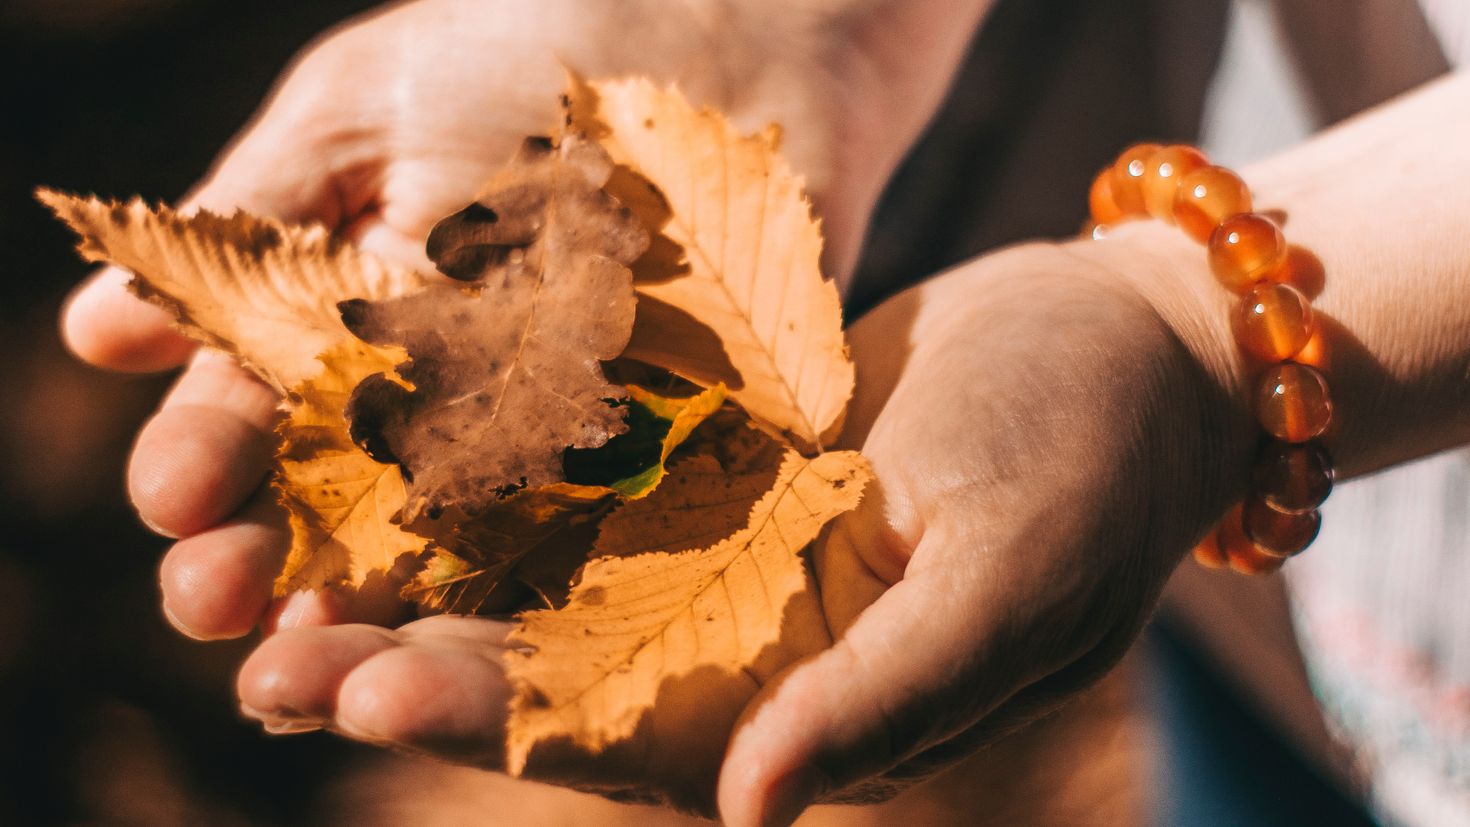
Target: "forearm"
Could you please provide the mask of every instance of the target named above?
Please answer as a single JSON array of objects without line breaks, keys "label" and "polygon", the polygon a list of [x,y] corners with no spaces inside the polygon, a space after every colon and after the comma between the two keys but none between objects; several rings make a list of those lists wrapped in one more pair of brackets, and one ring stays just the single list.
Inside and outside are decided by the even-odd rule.
[{"label": "forearm", "polygon": [[[1240,171],[1253,190],[1256,209],[1280,217],[1288,242],[1316,254],[1323,266],[1322,292],[1312,301],[1323,323],[1325,354],[1322,364],[1334,402],[1333,422],[1325,438],[1343,475],[1352,476],[1470,441],[1470,178],[1470,73],[1437,82],[1325,133],[1293,149]],[[1108,241],[1073,244],[1103,248],[1114,269],[1128,270],[1233,402],[1232,429],[1242,482],[1255,435],[1248,407],[1259,365],[1251,364],[1235,346],[1229,320],[1237,300],[1210,277],[1203,248],[1159,222],[1146,221],[1120,227]]]}]

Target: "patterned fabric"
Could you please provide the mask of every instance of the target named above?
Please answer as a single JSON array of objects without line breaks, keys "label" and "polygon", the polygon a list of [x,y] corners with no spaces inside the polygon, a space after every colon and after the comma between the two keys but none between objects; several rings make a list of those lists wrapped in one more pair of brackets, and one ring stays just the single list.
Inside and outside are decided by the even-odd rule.
[{"label": "patterned fabric", "polygon": [[[1374,808],[1386,823],[1414,827],[1470,827],[1470,450],[1459,449],[1343,486],[1324,508],[1325,525],[1318,554],[1305,555],[1289,568],[1297,631],[1317,691],[1340,737],[1353,746],[1369,775]],[[1420,0],[1425,14],[1452,65],[1470,71],[1470,3],[1465,0]]]},{"label": "patterned fabric", "polygon": [[[1470,827],[1470,450],[1460,449],[1342,485],[1324,506],[1324,529],[1313,550],[1285,567],[1297,635],[1317,695],[1335,734],[1358,760],[1376,816],[1386,824],[1402,827]],[[1286,57],[1267,2],[1241,0],[1235,4],[1225,52],[1205,117],[1206,148],[1227,164],[1242,163],[1298,141],[1314,130],[1308,95]],[[1470,72],[1470,0],[1403,0],[1405,14],[1423,13],[1450,62]]]}]

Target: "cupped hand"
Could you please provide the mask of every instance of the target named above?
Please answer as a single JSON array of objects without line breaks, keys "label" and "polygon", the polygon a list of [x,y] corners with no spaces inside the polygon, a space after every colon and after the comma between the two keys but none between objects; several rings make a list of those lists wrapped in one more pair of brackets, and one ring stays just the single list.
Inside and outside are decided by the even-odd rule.
[{"label": "cupped hand", "polygon": [[[844,440],[861,447],[876,467],[879,483],[859,510],[838,522],[812,555],[822,625],[834,642],[795,658],[772,679],[728,701],[740,709],[700,709],[704,721],[737,721],[730,736],[653,728],[659,741],[634,750],[642,759],[569,755],[530,765],[537,777],[627,797],[660,798],[706,812],[715,801],[722,818],[736,827],[787,823],[814,801],[875,801],[943,768],[1060,703],[1101,676],[1121,656],[1145,620],[1171,568],[1244,481],[1236,449],[1246,434],[1231,378],[1229,340],[1217,327],[1209,293],[1179,289],[1191,279],[1162,257],[1137,258],[1130,246],[1036,244],[982,258],[888,302],[850,330],[860,383]],[[501,767],[508,691],[500,664],[507,626],[485,620],[440,616],[392,630],[352,624],[292,631],[267,639],[242,670],[239,688],[245,708],[278,729],[325,726],[353,737],[490,768]]]},{"label": "cupped hand", "polygon": [[[591,77],[639,73],[680,85],[695,100],[720,107],[749,130],[773,121],[788,124],[784,151],[807,177],[829,236],[828,270],[839,274],[849,269],[869,211],[889,173],[936,105],[984,2],[955,3],[848,0],[670,3],[647,0],[609,3],[572,0],[495,4],[471,0],[423,0],[396,6],[330,33],[304,52],[265,106],[189,198],[189,204],[227,212],[237,207],[291,221],[323,223],[377,254],[428,269],[422,243],[432,223],[467,204],[525,136],[555,128],[565,65]],[[63,314],[64,338],[79,356],[102,367],[141,372],[190,365],[137,440],[128,476],[129,492],[143,521],[162,534],[180,539],[161,568],[165,611],[180,630],[203,639],[245,635],[264,619],[268,628],[351,620],[389,621],[398,615],[389,587],[369,600],[315,592],[272,605],[266,583],[284,555],[283,527],[266,494],[253,506],[273,449],[276,400],[269,390],[226,360],[201,352],[169,328],[165,314],[125,293],[126,273],[109,268],[76,291]],[[932,44],[921,55],[894,47],[918,36]]]}]

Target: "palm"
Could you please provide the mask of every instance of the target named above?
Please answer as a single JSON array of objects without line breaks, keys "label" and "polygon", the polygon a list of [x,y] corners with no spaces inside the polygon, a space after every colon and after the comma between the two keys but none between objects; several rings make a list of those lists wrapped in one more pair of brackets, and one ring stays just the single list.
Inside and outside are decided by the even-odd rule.
[{"label": "palm", "polygon": [[[702,727],[654,727],[662,742],[638,744],[635,753],[650,757],[634,777],[618,752],[602,758],[566,751],[541,754],[530,768],[539,776],[573,786],[648,795],[707,810],[723,760],[722,801],[755,800],[759,781],[737,769],[777,772],[788,762],[815,762],[835,795],[853,779],[921,776],[1020,721],[1049,709],[1105,672],[1131,641],[1178,554],[1211,516],[1208,504],[1222,496],[1189,481],[1209,458],[1209,440],[1179,430],[1201,420],[1170,410],[1205,385],[1151,306],[1101,266],[1038,244],[998,255],[884,305],[850,331],[861,378],[845,440],[862,446],[879,471],[879,491],[813,550],[822,617],[810,617],[818,639],[837,639],[830,648],[799,653],[775,681],[720,695],[724,709],[701,707]],[[241,674],[245,705],[277,720],[283,708],[347,733],[482,766],[499,767],[509,691],[499,665],[507,625],[480,619],[432,617],[391,632],[365,625],[307,629],[279,635],[263,644]],[[852,742],[803,755],[800,733],[812,730],[812,715],[878,723],[851,730]],[[854,691],[851,668],[880,673],[891,696]],[[727,755],[725,734],[706,722],[734,720],[745,708]]]}]

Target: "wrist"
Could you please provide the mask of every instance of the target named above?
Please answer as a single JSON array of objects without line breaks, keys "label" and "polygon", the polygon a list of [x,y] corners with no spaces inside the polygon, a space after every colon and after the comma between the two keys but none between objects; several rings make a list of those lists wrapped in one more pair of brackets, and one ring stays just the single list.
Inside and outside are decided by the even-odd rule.
[{"label": "wrist", "polygon": [[1204,249],[1175,228],[1158,221],[1136,221],[1113,227],[1105,238],[1063,241],[1061,249],[1107,270],[1119,283],[1138,295],[1176,342],[1179,361],[1174,398],[1166,402],[1178,427],[1197,441],[1199,470],[1207,479],[1204,502],[1205,519],[1212,522],[1246,494],[1252,461],[1261,437],[1250,406],[1254,375],[1235,341],[1230,321],[1238,298],[1221,287],[1209,269]]}]

